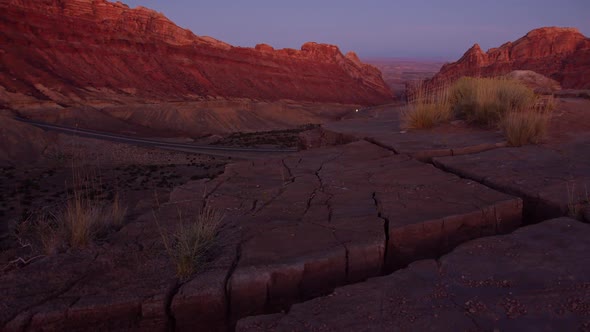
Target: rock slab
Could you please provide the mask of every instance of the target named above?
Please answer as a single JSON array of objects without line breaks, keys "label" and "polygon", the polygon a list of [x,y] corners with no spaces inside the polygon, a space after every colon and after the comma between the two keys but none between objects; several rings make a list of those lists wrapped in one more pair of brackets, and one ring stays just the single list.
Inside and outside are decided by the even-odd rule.
[{"label": "rock slab", "polygon": [[525,330],[542,331],[587,331],[590,327],[590,252],[590,226],[569,218],[560,218],[519,229],[512,234],[485,238],[467,242],[438,260],[426,260],[415,262],[405,269],[384,277],[370,279],[365,282],[337,289],[330,295],[292,306],[288,313],[245,318],[238,323],[236,331],[380,331],[385,330],[408,331],[517,331]]}]

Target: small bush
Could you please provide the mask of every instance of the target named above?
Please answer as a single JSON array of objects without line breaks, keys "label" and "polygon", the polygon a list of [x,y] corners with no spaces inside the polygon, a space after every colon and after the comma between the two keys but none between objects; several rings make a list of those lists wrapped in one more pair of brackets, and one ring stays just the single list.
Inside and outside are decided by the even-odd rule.
[{"label": "small bush", "polygon": [[127,206],[124,206],[121,201],[120,196],[118,190],[114,195],[113,201],[111,206],[110,209],[110,216],[111,224],[116,227],[120,227],[122,225],[127,212]]},{"label": "small bush", "polygon": [[91,199],[80,191],[74,190],[72,196],[68,198],[65,206],[57,211],[43,211],[33,214],[21,223],[26,226],[25,236],[43,249],[44,254],[49,255],[57,253],[66,247],[83,248],[89,245],[96,239],[106,235],[114,229],[118,228],[122,225],[127,209],[121,202],[117,193],[112,202],[103,202],[96,199]]},{"label": "small bush", "polygon": [[433,89],[428,89],[424,86],[420,84],[409,97],[408,105],[402,113],[403,128],[414,129],[427,129],[450,120],[452,115],[451,108],[449,101],[449,90],[447,86]]},{"label": "small bush", "polygon": [[513,111],[517,112],[522,111],[532,106],[535,102],[536,98],[534,92],[520,82],[503,78],[479,78],[463,77],[456,82],[451,88],[450,95],[450,102],[456,116],[464,119],[468,122],[484,126],[493,126],[498,124],[508,112]]},{"label": "small bush", "polygon": [[68,200],[65,208],[61,217],[61,223],[65,229],[67,241],[73,247],[79,248],[87,246],[94,236],[95,233],[103,226],[99,224],[103,219],[103,207],[89,199],[82,197],[79,192],[74,192],[74,196]]},{"label": "small bush", "polygon": [[502,122],[501,127],[509,144],[513,146],[520,146],[528,144],[538,144],[545,136],[550,117],[550,113],[533,109],[523,111],[515,111],[509,112]]},{"label": "small bush", "polygon": [[214,241],[218,229],[224,217],[218,210],[206,206],[197,216],[195,220],[191,222],[183,222],[181,214],[179,217],[179,224],[173,232],[168,234],[160,231],[164,245],[168,254],[175,264],[178,276],[184,279],[196,272],[204,261],[207,253],[210,249]]}]

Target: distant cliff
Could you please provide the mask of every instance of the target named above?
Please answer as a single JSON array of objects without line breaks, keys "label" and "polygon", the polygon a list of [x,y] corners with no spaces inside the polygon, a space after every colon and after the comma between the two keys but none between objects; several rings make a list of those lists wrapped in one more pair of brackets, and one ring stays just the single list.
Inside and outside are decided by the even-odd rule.
[{"label": "distant cliff", "polygon": [[563,88],[590,89],[590,40],[574,28],[562,28],[551,27],[532,30],[525,36],[513,42],[509,42],[497,48],[493,48],[484,53],[477,43],[472,47],[456,62],[444,65],[430,82],[435,83],[453,81],[462,76],[493,76],[506,74],[514,70],[531,70],[546,76],[559,82]]},{"label": "distant cliff", "polygon": [[103,103],[112,104],[185,100],[197,100],[209,98],[244,98],[262,100],[292,99],[302,101],[359,104],[377,104],[391,101],[392,94],[376,68],[360,62],[354,53],[343,55],[336,46],[312,43],[305,43],[300,50],[289,49],[275,50],[267,45],[259,45],[255,48],[235,47],[209,37],[198,37],[188,30],[180,28],[161,14],[142,7],[131,9],[120,2],[114,3],[103,0],[0,0],[0,104],[13,108],[26,107],[33,104],[46,102],[64,105],[97,104]]}]

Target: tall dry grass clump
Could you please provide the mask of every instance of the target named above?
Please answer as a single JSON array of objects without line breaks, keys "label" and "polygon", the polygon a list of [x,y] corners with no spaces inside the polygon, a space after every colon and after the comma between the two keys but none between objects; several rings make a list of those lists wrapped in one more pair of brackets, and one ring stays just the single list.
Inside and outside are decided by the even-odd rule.
[{"label": "tall dry grass clump", "polygon": [[528,109],[523,111],[513,111],[509,112],[502,122],[501,127],[509,144],[512,146],[522,146],[528,144],[535,144],[540,143],[545,136],[550,118],[550,114],[546,112],[541,112],[534,109]]},{"label": "tall dry grass clump", "polygon": [[70,246],[78,248],[84,247],[91,243],[94,239],[105,235],[112,230],[121,226],[128,209],[123,205],[118,192],[115,192],[112,200],[102,200],[103,195],[100,177],[91,172],[87,174],[83,175],[79,172],[73,172],[73,178],[74,188],[71,195],[68,197],[66,205],[61,215],[58,220],[58,224],[64,228],[66,239]]},{"label": "tall dry grass clump", "polygon": [[450,120],[452,116],[452,112],[451,105],[449,101],[449,89],[447,85],[443,85],[437,88],[428,88],[423,84],[419,84],[408,97],[408,105],[402,112],[403,127],[409,129],[427,129]]},{"label": "tall dry grass clump", "polygon": [[538,99],[534,105],[522,110],[512,110],[506,115],[500,124],[500,127],[504,133],[508,143],[512,146],[522,146],[528,144],[539,144],[546,135],[552,112],[555,106],[554,98],[552,96]]},{"label": "tall dry grass clump", "polygon": [[407,106],[402,112],[403,127],[410,129],[423,129],[430,128],[454,118],[464,119],[468,123],[490,128],[498,128],[503,131],[509,143],[514,146],[539,143],[545,135],[555,103],[553,97],[539,97],[528,87],[521,82],[504,77],[492,78],[483,78],[463,77],[450,86],[446,83],[436,88],[422,83],[410,91]]},{"label": "tall dry grass clump", "polygon": [[127,206],[123,205],[119,192],[120,191],[116,191],[111,205],[108,212],[110,212],[109,217],[113,226],[117,227],[121,227],[124,221],[124,219],[127,213]]},{"label": "tall dry grass clump", "polygon": [[103,227],[102,223],[104,214],[103,207],[92,200],[87,198],[80,192],[74,191],[73,196],[68,199],[66,206],[61,217],[61,223],[64,228],[68,243],[73,247],[81,248],[87,246],[97,232]]},{"label": "tall dry grass clump", "polygon": [[195,273],[204,262],[207,253],[211,248],[214,242],[215,237],[223,219],[224,215],[218,210],[206,205],[196,217],[193,221],[186,222],[182,220],[182,216],[179,212],[179,222],[175,230],[169,233],[159,230],[166,250],[175,265],[178,276],[184,279]]},{"label": "tall dry grass clump", "polygon": [[[63,206],[57,206],[52,209],[45,209],[33,215],[27,220],[23,221],[27,226],[27,232],[29,237],[42,248],[44,253],[48,255],[56,253],[66,247],[81,248],[87,247],[95,240],[105,236],[112,231],[121,227],[128,209],[123,203],[118,192],[110,194],[103,192],[100,180],[96,174],[91,172],[83,175],[81,171],[73,171],[72,184],[69,188],[69,193]],[[105,195],[112,198],[106,199]]]},{"label": "tall dry grass clump", "polygon": [[504,78],[481,78],[463,77],[453,84],[450,93],[450,102],[457,117],[465,119],[467,122],[483,126],[491,127],[500,123],[509,112],[520,112],[526,110],[535,104],[536,97],[533,91],[520,82]]}]

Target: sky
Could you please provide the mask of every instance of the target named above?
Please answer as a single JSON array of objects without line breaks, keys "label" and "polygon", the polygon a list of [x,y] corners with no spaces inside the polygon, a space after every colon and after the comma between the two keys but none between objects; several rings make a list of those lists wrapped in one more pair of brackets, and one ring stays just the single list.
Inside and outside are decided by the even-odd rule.
[{"label": "sky", "polygon": [[577,27],[585,36],[590,36],[590,0],[355,0],[247,0],[121,0],[131,7],[142,6],[161,12],[178,25],[200,36],[209,36],[236,46],[252,47],[262,42],[277,48],[300,48],[303,43],[311,41],[338,45],[343,52],[354,51],[362,58],[387,57],[456,60],[476,42],[485,50],[522,37],[530,30],[545,26]]}]

